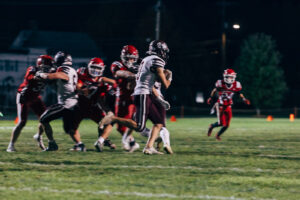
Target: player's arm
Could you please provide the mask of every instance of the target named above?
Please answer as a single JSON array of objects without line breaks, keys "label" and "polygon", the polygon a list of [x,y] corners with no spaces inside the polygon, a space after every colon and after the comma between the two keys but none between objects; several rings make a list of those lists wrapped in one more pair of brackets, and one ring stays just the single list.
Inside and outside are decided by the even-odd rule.
[{"label": "player's arm", "polygon": [[117,72],[116,70],[115,77],[118,78],[122,78],[135,80],[136,77],[135,74],[129,71],[125,70],[118,70]]},{"label": "player's arm", "polygon": [[166,109],[164,110],[168,110],[170,109],[170,105],[168,101],[164,100],[162,96],[160,96],[157,90],[157,88],[156,90],[153,86],[152,91],[152,92],[157,99],[160,104]]},{"label": "player's arm", "polygon": [[207,100],[207,104],[209,104],[210,106],[212,99],[217,91],[217,88],[214,88],[211,92],[210,96]]},{"label": "player's arm", "polygon": [[244,95],[241,93],[239,95],[241,99],[242,99],[245,104],[250,105],[251,104],[250,100],[246,99]]},{"label": "player's arm", "polygon": [[111,85],[115,85],[116,83],[117,82],[113,79],[105,77],[102,77],[99,81],[99,82],[106,83]]},{"label": "player's arm", "polygon": [[170,87],[171,81],[172,79],[167,80],[166,76],[164,72],[164,69],[161,67],[157,67],[156,69],[156,73],[159,79],[166,89],[168,89],[169,85]]},{"label": "player's arm", "polygon": [[69,80],[69,78],[67,74],[63,72],[54,72],[56,73],[51,73],[47,74],[47,79],[52,80],[59,79],[67,81]]}]

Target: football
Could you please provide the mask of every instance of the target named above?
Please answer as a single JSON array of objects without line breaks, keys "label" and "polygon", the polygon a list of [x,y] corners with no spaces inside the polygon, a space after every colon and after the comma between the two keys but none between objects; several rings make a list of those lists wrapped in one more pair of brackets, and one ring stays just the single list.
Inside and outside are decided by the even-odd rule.
[{"label": "football", "polygon": [[172,72],[170,70],[166,69],[165,68],[164,73],[165,75],[167,80],[173,79],[172,78]]}]

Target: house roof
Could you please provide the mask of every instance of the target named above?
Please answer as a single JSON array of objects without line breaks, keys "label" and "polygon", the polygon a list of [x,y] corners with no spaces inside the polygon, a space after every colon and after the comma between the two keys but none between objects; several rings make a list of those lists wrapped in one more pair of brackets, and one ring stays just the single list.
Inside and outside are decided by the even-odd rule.
[{"label": "house roof", "polygon": [[44,31],[22,30],[18,35],[11,46],[11,49],[16,50],[24,50],[32,48],[36,48],[47,49],[48,54],[54,54],[58,51],[61,50],[69,52],[73,57],[87,57],[89,58],[97,56],[98,57],[104,57],[103,53],[99,49],[95,43],[86,33],[76,32],[66,32],[48,31]]}]

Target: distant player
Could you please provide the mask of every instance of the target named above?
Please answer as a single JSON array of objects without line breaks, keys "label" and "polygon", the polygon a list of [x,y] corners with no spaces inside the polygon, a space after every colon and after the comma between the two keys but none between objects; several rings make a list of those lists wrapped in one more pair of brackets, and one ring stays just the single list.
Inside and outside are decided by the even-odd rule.
[{"label": "distant player", "polygon": [[[100,58],[92,58],[89,63],[87,67],[82,67],[77,70],[78,78],[77,89],[79,92],[79,105],[80,111],[76,118],[74,123],[77,130],[80,123],[84,118],[89,118],[98,124],[103,117],[104,117],[106,113],[111,112],[104,99],[109,88],[109,84],[111,85],[116,84],[114,80],[104,77],[103,78],[103,74],[105,67],[103,60]],[[107,138],[109,134],[112,129],[112,125],[108,124],[103,131],[99,129],[99,138],[95,145],[95,146],[98,151],[102,151],[102,148],[104,145],[109,147],[114,150],[117,147],[112,143]],[[75,151],[78,148],[76,144],[73,148]]]},{"label": "distant player", "polygon": [[218,121],[210,125],[208,131],[208,136],[211,136],[213,129],[220,126],[222,127],[217,134],[216,137],[217,140],[221,140],[221,136],[228,128],[229,127],[232,116],[232,109],[231,107],[233,103],[232,99],[235,93],[237,93],[242,100],[243,100],[245,104],[250,105],[250,101],[244,97],[245,96],[241,93],[242,87],[241,83],[235,80],[236,78],[236,74],[234,70],[230,69],[225,69],[223,75],[224,79],[223,80],[219,80],[215,83],[215,87],[212,91],[210,96],[207,101],[208,104],[211,104],[212,100],[212,98],[216,93],[218,98],[216,103],[215,104],[213,109],[215,109],[217,114]]},{"label": "distant player", "polygon": [[[42,113],[46,110],[46,108],[41,98],[40,93],[45,87],[45,81],[39,79],[35,79],[36,72],[50,72],[54,70],[53,61],[53,57],[46,55],[42,55],[38,57],[36,62],[36,66],[32,66],[28,67],[23,82],[19,87],[17,91],[16,101],[17,105],[18,123],[14,129],[12,133],[10,142],[7,149],[7,152],[12,152],[16,151],[14,145],[21,132],[27,121],[29,109],[32,109],[35,114],[40,117]],[[34,137],[37,141],[41,149],[45,149],[42,139],[42,135],[43,129],[41,124],[39,124],[38,133]]]},{"label": "distant player", "polygon": [[[137,69],[136,63],[139,57],[138,49],[131,45],[127,45],[122,48],[121,54],[121,61],[116,61],[112,63],[111,67],[111,71],[117,83],[116,97],[115,106],[115,114],[116,116],[128,119],[132,119],[133,115],[135,112],[135,107],[133,97],[132,95],[134,91]],[[122,135],[122,144],[124,149],[128,151],[133,151],[139,148],[139,144],[135,142],[135,141],[131,133],[130,129],[123,125],[117,124],[117,128],[118,132]]]},{"label": "distant player", "polygon": [[146,154],[163,154],[157,151],[153,146],[156,139],[161,128],[165,126],[165,109],[162,105],[157,99],[152,90],[156,81],[159,80],[166,89],[171,85],[171,81],[166,79],[166,76],[164,72],[164,67],[168,59],[169,49],[166,43],[158,40],[155,40],[150,43],[149,47],[148,56],[143,59],[140,65],[136,80],[136,84],[133,95],[134,97],[134,103],[136,107],[136,112],[135,121],[128,119],[118,117],[114,116],[104,117],[100,124],[100,127],[106,124],[113,122],[117,122],[134,129],[139,132],[142,132],[145,128],[148,117],[154,124],[150,135],[148,139],[147,144],[143,151]]},{"label": "distant player", "polygon": [[49,141],[46,151],[55,151],[59,149],[53,137],[53,132],[51,127],[50,122],[61,117],[63,118],[63,124],[64,130],[73,140],[77,145],[80,151],[85,151],[85,145],[81,141],[79,133],[76,133],[74,124],[75,116],[77,116],[79,111],[78,102],[78,95],[76,94],[76,90],[77,82],[78,78],[76,70],[72,66],[72,59],[71,55],[60,51],[55,55],[54,59],[55,63],[58,68],[56,72],[51,74],[45,73],[36,74],[36,77],[41,79],[48,80],[56,80],[57,86],[57,93],[58,103],[49,107],[41,116],[40,121],[42,124]]}]

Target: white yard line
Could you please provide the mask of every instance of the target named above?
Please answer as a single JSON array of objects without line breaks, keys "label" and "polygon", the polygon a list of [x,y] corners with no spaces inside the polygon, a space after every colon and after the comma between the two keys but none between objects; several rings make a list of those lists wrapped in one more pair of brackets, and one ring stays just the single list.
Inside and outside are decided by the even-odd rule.
[{"label": "white yard line", "polygon": [[[1,125],[0,130],[11,130],[15,127],[13,126],[2,126]],[[22,129],[31,129],[29,130],[34,129],[34,127],[26,126]],[[36,129],[38,128],[36,127],[35,127]]]},{"label": "white yard line", "polygon": [[[102,168],[111,168],[120,169],[124,168],[129,169],[176,169],[187,170],[208,171],[208,170],[215,171],[225,171],[246,172],[257,172],[259,173],[274,172],[274,169],[268,169],[254,168],[250,169],[240,168],[225,168],[221,167],[213,168],[206,168],[191,166],[171,166],[151,165],[147,166],[135,165],[110,165],[90,164],[66,164],[60,163],[62,164],[58,164],[36,163],[18,163],[18,164],[31,166],[42,167],[54,167],[58,168],[63,167],[61,168],[72,167],[76,166],[83,167],[98,166]],[[286,174],[300,172],[296,170],[287,170],[283,169],[281,170],[277,170],[276,173],[282,173]],[[8,162],[0,162],[0,165],[15,165],[14,163]]]},{"label": "white yard line", "polygon": [[167,193],[152,193],[130,192],[114,192],[106,190],[91,191],[76,189],[59,190],[46,187],[36,188],[24,187],[26,188],[6,187],[0,187],[0,190],[5,191],[15,191],[20,192],[24,191],[31,192],[41,192],[62,193],[81,193],[96,195],[100,195],[105,194],[103,195],[122,196],[130,196],[145,197],[149,198],[150,197],[162,198],[183,199],[199,199],[220,200],[277,200],[275,199],[266,199],[253,197],[247,198],[238,198],[233,196],[229,197],[222,196],[200,195],[179,195]]}]

